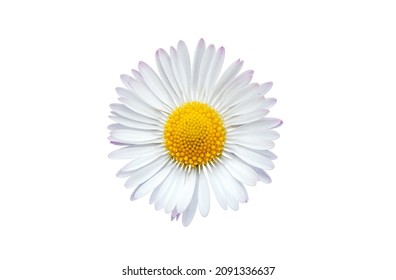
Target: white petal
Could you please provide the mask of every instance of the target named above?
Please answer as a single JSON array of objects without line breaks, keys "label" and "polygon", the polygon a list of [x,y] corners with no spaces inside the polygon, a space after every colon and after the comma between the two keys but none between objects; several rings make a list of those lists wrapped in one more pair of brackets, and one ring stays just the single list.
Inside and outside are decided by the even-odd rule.
[{"label": "white petal", "polygon": [[189,94],[189,89],[187,84],[186,77],[185,73],[183,72],[181,59],[178,55],[177,50],[173,47],[171,47],[170,50],[171,63],[174,76],[179,87],[181,91],[182,97],[182,99],[184,102],[188,100]]},{"label": "white petal", "polygon": [[224,185],[233,197],[239,202],[246,203],[248,200],[248,195],[246,190],[243,184],[239,181],[234,178],[227,170],[228,169],[224,169],[222,177],[222,181],[224,182]]},{"label": "white petal", "polygon": [[179,41],[177,47],[177,54],[179,63],[178,67],[180,73],[183,80],[184,88],[184,93],[188,96],[187,100],[192,100],[191,89],[191,64],[188,50],[184,42],[185,41]]},{"label": "white petal", "polygon": [[269,139],[268,138],[267,134],[265,133],[269,131],[269,130],[264,131],[266,132],[254,133],[239,133],[237,134],[235,133],[227,135],[227,145],[231,147],[233,145],[242,146],[253,149],[258,150],[265,150],[272,149],[274,146],[274,142]]},{"label": "white petal", "polygon": [[230,108],[225,108],[219,111],[224,117],[225,118],[229,118],[233,116],[239,115],[246,114],[250,112],[258,110],[259,106],[264,102],[264,98],[260,96],[256,96],[245,100],[238,104]]},{"label": "white petal", "polygon": [[115,124],[110,124],[107,128],[112,131],[123,129],[130,129],[130,128],[124,125],[117,123],[113,123]]},{"label": "white petal", "polygon": [[181,192],[185,185],[187,174],[186,169],[182,167],[178,167],[176,175],[173,182],[172,183],[172,187],[168,192],[164,199],[164,209],[166,213],[168,213],[177,207],[176,206],[176,205],[179,200],[180,195],[181,197]]},{"label": "white petal", "polygon": [[147,145],[137,145],[124,147],[114,151],[109,154],[109,158],[116,159],[132,159],[150,152],[154,149],[158,149],[161,148],[163,149],[161,145],[159,144],[149,144]]},{"label": "white petal", "polygon": [[164,200],[163,200],[161,195],[163,195],[169,188],[171,186],[167,180],[171,175],[169,174],[167,178],[161,183],[161,185],[156,188],[151,195],[150,199],[150,203],[153,204],[154,202],[154,206],[156,210],[161,210],[164,206]]},{"label": "white petal", "polygon": [[169,156],[163,156],[158,158],[154,158],[153,162],[137,170],[132,171],[128,172],[130,176],[126,182],[125,183],[125,187],[129,188],[133,188],[138,186],[143,183],[149,179],[161,169],[166,165],[169,160]]},{"label": "white petal", "polygon": [[196,99],[197,97],[197,88],[201,63],[204,54],[206,49],[206,47],[205,43],[203,39],[200,39],[197,45],[194,56],[194,60],[192,72],[192,90],[193,98]]},{"label": "white petal", "polygon": [[227,125],[232,126],[241,125],[257,121],[262,119],[270,112],[267,110],[257,110],[249,112],[248,113],[230,117],[229,116],[227,120],[225,117],[224,120],[227,124]]},{"label": "white petal", "polygon": [[226,197],[227,201],[227,205],[233,210],[235,211],[239,209],[239,204],[238,200],[234,197],[233,193],[232,193],[228,191],[229,192],[225,192]]},{"label": "white petal", "polygon": [[126,118],[115,112],[112,112],[113,116],[109,116],[110,119],[114,121],[127,127],[132,128],[147,130],[156,130],[161,131],[163,128],[161,126],[149,124],[144,122],[141,122],[133,120]]},{"label": "white petal", "polygon": [[181,101],[180,96],[180,89],[174,89],[173,84],[172,86],[173,83],[177,84],[174,77],[173,72],[168,72],[173,70],[171,68],[170,58],[166,51],[162,49],[157,50],[155,57],[156,59],[157,68],[163,83],[168,92],[171,96],[174,101],[173,103],[177,105],[180,105]]},{"label": "white petal", "polygon": [[237,76],[229,83],[224,87],[223,91],[225,91],[227,89],[229,89],[242,88],[250,83],[253,77],[254,73],[254,71],[252,70],[247,70],[241,73]]},{"label": "white petal", "polygon": [[259,179],[259,178],[253,169],[248,165],[242,161],[237,157],[231,154],[224,152],[225,157],[222,158],[222,161],[225,167],[234,178],[244,184],[252,186],[256,185],[256,183]]},{"label": "white petal", "polygon": [[131,196],[131,200],[135,200],[147,194],[152,191],[163,182],[166,177],[167,177],[171,170],[171,168],[169,164],[167,164],[154,175],[135,189]]},{"label": "white petal", "polygon": [[272,152],[268,150],[264,150],[259,152],[261,153],[267,157],[273,160],[277,159],[277,156]]},{"label": "white petal", "polygon": [[148,116],[140,114],[136,112],[129,109],[129,108],[122,104],[111,104],[110,106],[112,110],[113,110],[120,115],[124,117],[132,120],[150,124],[160,126],[164,125],[157,119],[148,117]]},{"label": "white petal", "polygon": [[264,102],[261,104],[259,108],[262,109],[269,109],[276,104],[277,100],[274,98],[265,98]]},{"label": "white petal", "polygon": [[[163,103],[159,97],[148,87],[147,82],[146,80],[141,80],[135,79],[137,80],[132,80],[131,83],[135,91],[138,95],[137,95],[142,103],[145,103],[151,107],[157,110],[159,110],[170,113],[170,107]],[[142,70],[146,68],[140,62],[139,66]],[[136,95],[131,98],[132,103],[133,102],[137,99]],[[149,82],[152,80],[148,80]]]},{"label": "white petal", "polygon": [[214,172],[216,176],[222,183],[222,191],[226,198],[228,204],[232,210],[238,210],[239,206],[239,198],[237,194],[237,191],[234,184],[235,184],[239,183],[232,178],[228,172],[221,163],[217,163],[215,167],[214,168]]},{"label": "white petal", "polygon": [[225,87],[230,83],[231,83],[233,79],[234,79],[241,69],[243,65],[243,60],[242,62],[239,58],[238,60],[231,64],[224,72],[220,77],[216,85],[214,92],[222,92],[224,88]]},{"label": "white petal", "polygon": [[[117,172],[116,176],[121,178],[137,176],[136,175],[137,173],[139,177],[140,176],[139,174],[143,172],[141,169],[146,170],[148,167],[145,166],[151,166],[153,163],[155,166],[155,163],[153,162],[157,161],[160,156],[159,157],[153,156],[155,157],[151,157],[147,158],[150,160],[145,164],[138,168],[125,171],[123,170],[125,169],[121,169]],[[134,178],[130,178],[126,181],[125,186],[129,188],[131,187],[135,187],[138,185],[132,184],[134,185],[129,185],[129,180]],[[144,158],[144,155],[139,155],[141,156],[136,156],[131,160],[134,161],[143,156]],[[128,183],[128,187],[127,185]]]},{"label": "white petal", "polygon": [[120,97],[119,100],[122,103],[128,108],[133,111],[139,114],[147,116],[147,117],[156,119],[160,121],[165,122],[166,121],[163,114],[160,113],[160,111],[151,106],[145,102],[143,102],[140,98],[136,98],[133,100],[124,97]]},{"label": "white petal", "polygon": [[205,98],[205,88],[204,86],[208,77],[208,73],[212,64],[215,52],[215,49],[214,45],[209,45],[203,56],[202,61],[200,66],[200,70],[198,79],[197,92],[197,100],[202,102]]},{"label": "white petal", "polygon": [[207,75],[208,75],[205,83],[205,87],[204,91],[207,92],[207,100],[209,103],[212,99],[213,94],[213,90],[215,86],[215,84],[218,78],[223,65],[225,54],[225,50],[222,46],[217,52],[214,58],[210,69]]},{"label": "white petal", "polygon": [[224,100],[227,100],[228,93],[231,92],[237,91],[241,89],[250,83],[251,80],[254,72],[251,70],[249,70],[244,72],[239,75],[222,89],[223,90],[217,93],[219,94],[216,94],[216,100],[215,98],[212,104],[213,104],[218,107],[222,107]]},{"label": "white petal", "polygon": [[147,85],[151,90],[157,97],[160,100],[165,104],[169,105],[167,106],[175,107],[176,105],[173,100],[167,89],[165,87],[160,79],[153,69],[150,66],[143,62],[139,62],[139,69]]},{"label": "white petal", "polygon": [[[177,183],[177,176],[179,171],[180,173],[180,168],[173,163],[172,164],[172,170],[169,175],[163,182],[161,186],[157,188],[159,188],[158,193],[156,196],[155,205],[155,209],[158,210],[164,208],[167,202],[171,196],[175,196],[174,190],[175,186]],[[169,210],[169,212],[168,213],[173,210],[174,206]]]},{"label": "white petal", "polygon": [[227,148],[232,152],[238,157],[250,165],[266,170],[273,169],[274,165],[272,161],[268,158],[267,157],[248,148],[242,147],[243,146],[237,147],[236,145],[232,146],[231,145]]},{"label": "white petal", "polygon": [[230,175],[230,180],[234,181],[234,183],[229,185],[231,190],[232,191],[233,191],[235,196],[239,202],[244,203],[246,203],[249,199],[248,194],[245,187],[242,183],[238,181]]},{"label": "white petal", "polygon": [[[160,189],[162,184],[161,183],[158,187],[153,190],[150,196],[149,203],[152,204],[156,201],[157,197],[157,195]],[[169,174],[168,176],[170,176]]]},{"label": "white petal", "polygon": [[263,126],[270,128],[275,128],[281,126],[283,124],[282,120],[275,118],[266,118],[263,120],[259,122],[263,122]]},{"label": "white petal", "polygon": [[127,89],[119,87],[117,87],[116,90],[117,94],[121,97],[122,97],[129,99],[133,99],[135,96],[139,95],[133,90],[135,89]]},{"label": "white petal", "polygon": [[271,130],[266,131],[266,134],[265,132],[267,139],[271,140],[275,140],[279,138],[280,136],[280,134],[276,131],[271,129]]},{"label": "white petal", "polygon": [[135,80],[144,81],[144,79],[140,72],[134,69],[132,69],[131,73],[132,71],[132,73],[135,78]]},{"label": "white petal", "polygon": [[169,81],[169,84],[173,90],[176,94],[174,97],[176,101],[177,101],[179,105],[183,100],[182,98],[183,94],[180,88],[174,73],[172,66],[171,58],[170,57],[166,51],[162,49],[158,49],[158,58],[157,65],[159,65],[162,67],[158,67],[160,74],[161,75],[163,80],[165,80]]},{"label": "white petal", "polygon": [[127,89],[132,90],[133,90],[132,83],[133,78],[130,76],[125,74],[121,74],[123,75],[120,75],[120,78],[123,83],[127,88]]},{"label": "white petal", "polygon": [[202,171],[199,175],[198,182],[198,199],[199,209],[202,216],[205,217],[208,215],[210,208],[210,197],[209,186],[206,178],[204,173]]},{"label": "white petal", "polygon": [[236,128],[231,129],[228,131],[228,135],[245,134],[252,136],[256,134],[263,133],[267,132],[268,130],[279,126],[282,124],[282,121],[278,119],[274,118],[264,118],[264,119],[254,122],[243,125]]},{"label": "white petal", "polygon": [[268,82],[260,85],[260,89],[258,93],[259,95],[263,95],[263,96],[270,91],[273,85],[273,83],[272,82]]},{"label": "white petal", "polygon": [[132,129],[117,129],[119,130],[115,130],[110,133],[111,137],[117,140],[118,141],[128,144],[143,144],[158,143],[162,143],[163,141],[163,136],[161,132],[153,131],[148,131]]},{"label": "white petal", "polygon": [[139,169],[153,161],[153,157],[154,158],[167,154],[167,150],[166,152],[162,147],[159,147],[159,149],[156,149],[149,152],[143,155],[138,156],[123,167],[120,171],[125,172],[126,172]]},{"label": "white petal", "polygon": [[184,226],[188,226],[192,221],[195,214],[197,208],[198,200],[197,190],[198,186],[196,184],[195,189],[190,203],[186,209],[183,213],[182,220],[182,222]]},{"label": "white petal", "polygon": [[226,93],[222,101],[221,99],[221,103],[222,104],[217,107],[219,111],[224,111],[224,109],[232,107],[254,96],[257,96],[257,92],[260,86],[256,83],[252,83],[252,84],[245,85],[244,87],[236,89],[231,89]]},{"label": "white petal", "polygon": [[222,189],[222,184],[214,174],[213,172],[213,168],[212,171],[210,168],[206,167],[203,168],[203,169],[207,176],[209,182],[211,186],[217,200],[221,207],[226,210],[227,208],[227,201]]},{"label": "white petal", "polygon": [[[111,144],[116,145],[122,146],[133,145],[145,145],[150,143],[152,142],[145,142],[143,141],[139,143],[135,142],[136,143],[131,143],[131,141],[122,141],[114,137],[110,136],[109,135],[108,140],[109,140]],[[160,142],[159,140],[157,141],[153,141],[157,144],[161,143]]]},{"label": "white petal", "polygon": [[261,181],[268,184],[272,181],[268,174],[263,170],[255,167],[253,167],[256,172],[259,176]]},{"label": "white petal", "polygon": [[186,178],[186,182],[182,189],[180,190],[180,194],[179,199],[176,206],[178,212],[181,213],[185,211],[185,210],[188,206],[189,205],[193,195],[196,183],[196,180],[197,174],[195,170],[191,170],[187,175]]}]

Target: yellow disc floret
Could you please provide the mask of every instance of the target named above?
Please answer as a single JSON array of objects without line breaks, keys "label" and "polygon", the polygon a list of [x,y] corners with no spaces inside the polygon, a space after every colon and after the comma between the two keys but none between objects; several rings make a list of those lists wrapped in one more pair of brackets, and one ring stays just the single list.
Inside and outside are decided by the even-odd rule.
[{"label": "yellow disc floret", "polygon": [[173,111],[169,116],[164,127],[164,143],[171,157],[184,165],[196,167],[217,159],[222,154],[226,137],[226,131],[220,114],[214,109],[206,104],[198,102],[187,102]]}]

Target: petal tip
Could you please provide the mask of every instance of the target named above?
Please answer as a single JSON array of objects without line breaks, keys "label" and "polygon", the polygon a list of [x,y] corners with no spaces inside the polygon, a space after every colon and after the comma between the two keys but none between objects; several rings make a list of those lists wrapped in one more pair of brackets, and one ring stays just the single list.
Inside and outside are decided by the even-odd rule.
[{"label": "petal tip", "polygon": [[139,69],[144,68],[142,67],[147,67],[148,66],[145,62],[141,61],[139,61],[138,65]]},{"label": "petal tip", "polygon": [[281,120],[279,120],[279,124],[274,127],[275,128],[279,127],[283,125],[283,121]]},{"label": "petal tip", "polygon": [[178,43],[178,47],[182,46],[186,46],[185,42],[183,40],[179,40]]}]

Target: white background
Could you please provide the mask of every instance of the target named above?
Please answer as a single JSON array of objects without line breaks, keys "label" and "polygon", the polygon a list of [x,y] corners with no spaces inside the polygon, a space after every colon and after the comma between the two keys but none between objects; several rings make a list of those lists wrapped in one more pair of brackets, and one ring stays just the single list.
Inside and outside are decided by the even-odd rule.
[{"label": "white background", "polygon": [[[396,73],[395,8],[387,1],[145,1],[2,1],[0,5],[0,108],[1,132],[0,159],[1,163],[0,192],[0,279],[138,279],[120,275],[124,267],[191,267],[213,269],[217,266],[277,266],[272,277],[247,277],[254,279],[396,279],[395,180],[395,116]],[[226,49],[226,65],[241,57],[245,62],[244,70],[254,69],[254,82],[274,81],[274,87],[269,95],[279,100],[270,115],[284,119],[274,151],[279,157],[270,173],[274,183],[249,188],[250,201],[237,212],[222,210],[214,200],[208,218],[197,216],[187,229],[179,222],[171,222],[166,214],[154,210],[146,197],[134,202],[129,201],[130,190],[123,188],[123,180],[115,177],[115,173],[125,162],[110,160],[106,155],[114,149],[108,142],[109,104],[117,101],[114,87],[121,86],[119,75],[131,71],[141,59],[154,67],[154,51],[161,47],[167,49],[183,38],[191,52],[200,38]],[[248,279],[228,276],[218,279]],[[208,277],[187,279],[213,279]]]}]

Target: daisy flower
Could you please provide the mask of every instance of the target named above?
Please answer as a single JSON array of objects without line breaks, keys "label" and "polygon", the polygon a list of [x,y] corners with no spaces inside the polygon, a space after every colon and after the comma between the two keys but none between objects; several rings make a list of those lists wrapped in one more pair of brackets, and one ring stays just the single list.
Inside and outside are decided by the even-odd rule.
[{"label": "daisy flower", "polygon": [[126,178],[125,187],[134,189],[130,200],[135,200],[151,193],[150,202],[158,210],[162,209],[176,220],[182,215],[182,223],[186,226],[190,224],[198,207],[201,216],[207,216],[210,208],[210,196],[212,192],[222,208],[237,210],[240,204],[248,201],[248,194],[244,185],[253,186],[259,181],[270,184],[271,180],[266,171],[274,167],[273,160],[277,157],[270,151],[274,146],[273,141],[280,136],[274,129],[282,124],[282,120],[267,117],[269,110],[277,101],[273,98],[266,98],[265,94],[271,89],[272,83],[251,83],[253,71],[240,72],[244,61],[237,60],[222,71],[225,54],[224,47],[216,49],[214,45],[207,46],[202,38],[198,43],[192,61],[184,41],[180,41],[176,48],[171,47],[169,53],[162,49],[157,50],[155,56],[158,73],[143,61],[138,64],[138,70],[132,70],[132,76],[120,75],[124,86],[116,89],[120,103],[111,105],[112,112],[110,118],[116,123],[109,126],[111,144],[125,146],[109,154],[110,159],[129,159],[128,163],[118,172],[117,176]]}]

